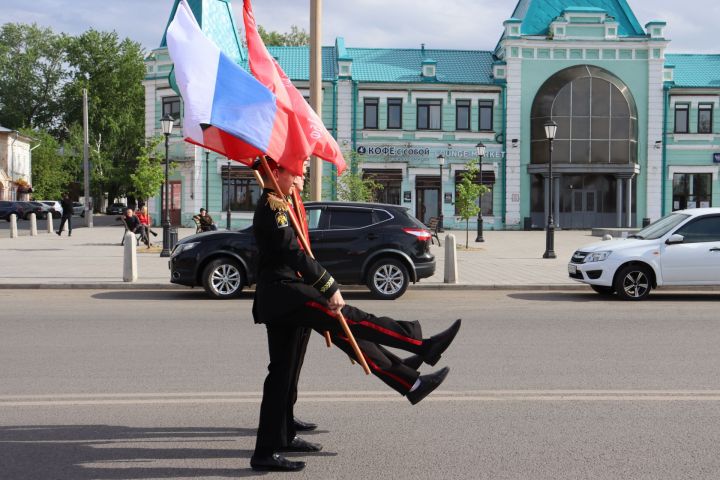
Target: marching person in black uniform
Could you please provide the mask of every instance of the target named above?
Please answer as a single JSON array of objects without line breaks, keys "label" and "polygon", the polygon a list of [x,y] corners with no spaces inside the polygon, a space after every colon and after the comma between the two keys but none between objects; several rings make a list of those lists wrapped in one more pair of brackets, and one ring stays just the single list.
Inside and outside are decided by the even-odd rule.
[{"label": "marching person in black uniform", "polygon": [[[254,322],[266,324],[270,361],[264,387],[256,445],[251,465],[254,470],[296,471],[304,468],[304,462],[288,461],[280,452],[312,452],[321,450],[321,445],[308,442],[295,435],[292,404],[289,400],[295,379],[296,367],[303,326],[320,332],[329,331],[338,347],[354,359],[354,353],[336,317],[337,312],[342,312],[374,375],[416,404],[441,384],[450,369],[446,367],[432,374],[420,376],[416,368],[407,364],[424,362],[434,366],[454,338],[460,326],[459,320],[441,334],[424,339],[419,322],[397,321],[387,317],[378,317],[346,304],[334,279],[320,264],[300,249],[296,235],[290,223],[286,197],[291,191],[296,175],[273,164],[271,168],[282,192],[266,188],[258,203],[253,221],[254,232],[259,250],[258,273],[253,310]],[[398,348],[417,354],[405,363],[382,346]]]}]

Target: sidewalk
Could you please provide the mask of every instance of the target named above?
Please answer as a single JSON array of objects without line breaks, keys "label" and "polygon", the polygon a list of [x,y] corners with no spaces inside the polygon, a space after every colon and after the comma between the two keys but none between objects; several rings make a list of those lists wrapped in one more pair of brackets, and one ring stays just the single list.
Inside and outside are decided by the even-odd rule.
[{"label": "sidewalk", "polygon": [[[144,244],[137,248],[138,280],[133,283],[122,282],[124,247],[120,246],[123,229],[114,225],[91,228],[74,228],[72,237],[48,234],[44,230],[32,238],[26,228],[19,230],[19,237],[10,240],[8,230],[0,230],[0,288],[63,288],[134,289],[185,288],[169,283],[168,258],[160,257],[158,253],[144,253]],[[574,250],[585,244],[601,240],[591,236],[589,231],[557,231],[555,235],[556,259],[542,259],[545,248],[545,231],[486,231],[484,243],[474,243],[476,232],[469,232],[469,250],[465,250],[465,231],[447,231],[440,235],[443,246],[434,245],[430,248],[436,256],[437,266],[435,275],[409,288],[546,289],[588,288],[568,278],[567,263]],[[448,233],[456,236],[459,279],[458,284],[444,284],[444,265],[445,237]],[[178,233],[179,238],[194,234],[194,228],[179,228]]]}]

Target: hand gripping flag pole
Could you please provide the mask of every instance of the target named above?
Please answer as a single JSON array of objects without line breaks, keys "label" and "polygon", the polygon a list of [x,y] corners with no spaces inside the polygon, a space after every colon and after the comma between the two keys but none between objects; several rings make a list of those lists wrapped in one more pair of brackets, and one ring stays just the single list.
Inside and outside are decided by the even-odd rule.
[{"label": "hand gripping flag pole", "polygon": [[[336,317],[340,323],[343,330],[350,343],[355,355],[367,376],[371,373],[364,356],[361,351],[344,317],[341,312],[337,312]],[[310,257],[314,258],[308,242],[296,216],[294,209],[290,208],[289,213],[290,219],[294,230],[302,246]],[[273,188],[278,193],[282,193],[269,167],[264,155],[260,155],[260,160],[267,178],[271,180]]]}]

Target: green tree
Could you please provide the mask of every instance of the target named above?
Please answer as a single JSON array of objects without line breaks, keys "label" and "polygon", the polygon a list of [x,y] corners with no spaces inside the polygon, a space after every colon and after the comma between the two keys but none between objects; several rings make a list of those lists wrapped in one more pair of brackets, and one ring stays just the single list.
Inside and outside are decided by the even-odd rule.
[{"label": "green tree", "polygon": [[304,46],[309,45],[310,37],[308,33],[304,30],[293,24],[289,33],[281,33],[274,31],[267,32],[260,24],[258,27],[258,33],[266,46]]},{"label": "green tree", "polygon": [[27,129],[22,131],[23,134],[33,139],[32,146],[33,199],[59,199],[62,193],[66,191],[72,177],[68,169],[66,160],[61,153],[60,144],[50,133],[44,130],[31,130]]},{"label": "green tree", "polygon": [[486,186],[476,183],[476,179],[479,172],[478,164],[476,160],[470,160],[465,166],[465,170],[461,175],[461,180],[456,187],[456,208],[461,219],[466,220],[466,249],[469,245],[469,219],[477,215],[480,210],[478,203],[480,196],[489,190]]},{"label": "green tree", "polygon": [[0,124],[10,129],[31,128],[36,127],[46,129],[57,127],[61,108],[59,100],[62,86],[67,79],[66,60],[66,49],[68,37],[62,34],[58,35],[48,28],[41,28],[34,24],[5,23],[0,29]]},{"label": "green tree", "polygon": [[338,177],[338,182],[337,195],[339,200],[344,201],[350,201],[369,202],[373,200],[376,192],[383,189],[382,184],[376,182],[372,176],[365,178],[357,169],[358,155],[356,151],[350,152],[350,167],[343,174]]},{"label": "green tree", "polygon": [[[129,192],[138,199],[146,200],[158,194],[164,181],[164,169],[163,158],[158,152],[158,146],[164,141],[161,135],[148,139],[146,145],[141,147],[139,156],[137,158],[137,167],[134,172],[130,174],[131,186]],[[172,170],[175,166],[171,163],[168,168]]]},{"label": "green tree", "polygon": [[128,39],[120,40],[115,32],[104,32],[89,30],[79,36],[70,38],[67,48],[67,61],[70,79],[63,88],[62,97],[64,115],[63,122],[67,125],[82,125],[82,89],[88,88],[89,128],[91,138],[103,140],[97,151],[97,158],[102,168],[93,168],[93,175],[102,175],[104,187],[111,199],[128,192],[131,188],[130,174],[135,170],[144,142],[144,89],[141,83],[145,73],[142,50],[139,44]]}]

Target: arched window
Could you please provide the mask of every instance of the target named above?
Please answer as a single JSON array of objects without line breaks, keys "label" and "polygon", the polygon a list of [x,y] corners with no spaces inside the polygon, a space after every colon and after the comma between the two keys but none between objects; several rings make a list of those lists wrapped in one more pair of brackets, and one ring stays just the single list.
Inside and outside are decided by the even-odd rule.
[{"label": "arched window", "polygon": [[596,67],[586,65],[568,68],[557,73],[543,84],[534,101],[531,114],[531,164],[548,163],[548,147],[543,126],[550,118],[558,124],[553,154],[553,163],[589,164],[622,164],[637,163],[637,112],[634,101],[627,87],[616,77],[605,70]]}]

